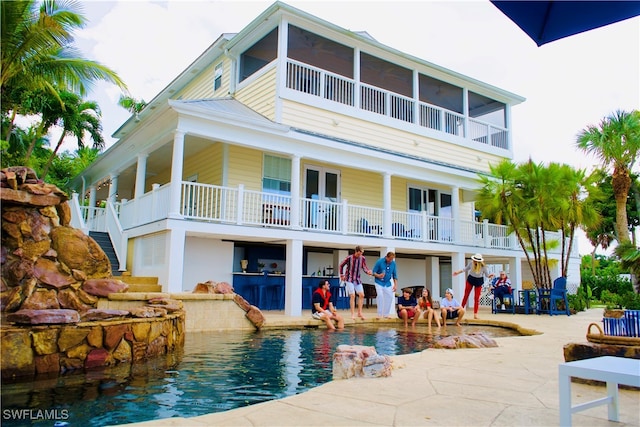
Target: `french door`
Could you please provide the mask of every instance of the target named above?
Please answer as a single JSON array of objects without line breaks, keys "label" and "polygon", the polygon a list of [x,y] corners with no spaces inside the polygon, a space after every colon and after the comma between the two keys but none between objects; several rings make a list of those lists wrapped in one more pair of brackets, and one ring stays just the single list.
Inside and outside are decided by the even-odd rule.
[{"label": "french door", "polygon": [[340,183],[340,174],[338,170],[309,165],[305,165],[305,170],[303,214],[304,227],[338,231],[338,206],[335,204],[339,201]]}]

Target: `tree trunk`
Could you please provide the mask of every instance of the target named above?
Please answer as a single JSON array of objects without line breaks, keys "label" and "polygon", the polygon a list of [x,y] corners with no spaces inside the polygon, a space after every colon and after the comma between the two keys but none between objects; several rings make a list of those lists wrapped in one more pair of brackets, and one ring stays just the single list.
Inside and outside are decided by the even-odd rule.
[{"label": "tree trunk", "polygon": [[56,146],[48,160],[46,165],[42,173],[41,179],[44,180],[45,176],[46,176],[54,158],[55,158],[59,149],[60,148],[65,137],[65,133],[64,130]]}]

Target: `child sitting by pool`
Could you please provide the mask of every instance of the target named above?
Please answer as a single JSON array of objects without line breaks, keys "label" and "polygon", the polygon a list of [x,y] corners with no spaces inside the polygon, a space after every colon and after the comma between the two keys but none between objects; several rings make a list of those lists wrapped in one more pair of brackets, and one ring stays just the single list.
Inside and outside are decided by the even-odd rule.
[{"label": "child sitting by pool", "polygon": [[398,317],[404,320],[404,326],[407,327],[408,323],[408,319],[412,319],[412,326],[415,326],[417,319],[419,319],[421,313],[416,300],[412,293],[413,290],[410,288],[404,288],[402,296],[398,297],[397,301],[398,301],[397,311]]}]

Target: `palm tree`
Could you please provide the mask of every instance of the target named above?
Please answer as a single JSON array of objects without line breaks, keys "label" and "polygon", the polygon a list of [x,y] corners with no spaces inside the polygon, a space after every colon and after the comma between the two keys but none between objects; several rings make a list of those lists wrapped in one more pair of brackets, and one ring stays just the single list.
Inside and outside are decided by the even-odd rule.
[{"label": "palm tree", "polygon": [[[591,223],[599,218],[592,205],[592,194],[595,189],[590,178],[581,170],[574,170],[568,166],[553,163],[547,166],[530,161],[517,165],[508,160],[504,160],[498,164],[490,166],[491,176],[480,176],[481,188],[476,204],[486,218],[490,218],[494,222],[508,225],[515,235],[524,253],[537,287],[549,288],[551,284],[549,249],[561,246],[561,275],[566,276],[572,246],[575,239],[575,230],[581,223]],[[548,231],[560,231],[560,239],[548,240]]]},{"label": "palm tree", "polygon": [[126,90],[126,86],[114,71],[97,62],[81,58],[78,51],[73,47],[73,30],[84,27],[85,19],[79,12],[80,3],[73,1],[63,1],[47,0],[40,2],[33,0],[0,1],[0,78],[1,108],[2,114],[11,112],[7,134],[7,139],[17,113],[39,113],[35,111],[24,111],[23,102],[27,93],[34,91],[48,91],[55,96],[58,88],[85,95],[90,84],[98,79],[111,82]]},{"label": "palm tree", "polygon": [[604,168],[612,168],[612,180],[613,192],[616,203],[616,231],[618,242],[622,243],[630,240],[629,236],[626,207],[631,185],[631,171],[640,151],[640,111],[636,110],[628,112],[618,110],[613,114],[602,120],[598,126],[590,125],[579,133],[577,139],[577,146],[587,153],[593,154],[599,158]]},{"label": "palm tree", "polygon": [[93,141],[93,148],[100,149],[104,148],[104,140],[101,133],[102,129],[100,120],[101,114],[99,107],[95,101],[84,101],[79,97],[72,93],[63,91],[59,94],[64,103],[64,110],[57,124],[62,127],[63,131],[42,173],[41,178],[44,179],[52,163],[66,136],[76,136],[79,149],[85,146],[84,141],[85,133],[88,133]]}]

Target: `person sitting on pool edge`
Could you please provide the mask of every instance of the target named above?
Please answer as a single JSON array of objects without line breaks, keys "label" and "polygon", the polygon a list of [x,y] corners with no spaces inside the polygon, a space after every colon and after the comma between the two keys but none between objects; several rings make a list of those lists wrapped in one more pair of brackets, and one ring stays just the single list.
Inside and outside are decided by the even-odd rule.
[{"label": "person sitting on pool edge", "polygon": [[402,291],[404,295],[397,297],[397,311],[398,317],[404,321],[404,326],[407,327],[408,325],[408,319],[412,319],[412,326],[415,326],[416,322],[420,317],[420,310],[418,307],[417,302],[415,298],[412,293],[414,291],[410,288],[404,288]]},{"label": "person sitting on pool edge", "polygon": [[456,326],[460,326],[460,322],[465,314],[465,310],[456,299],[453,298],[453,291],[451,288],[447,288],[445,293],[445,297],[442,299],[441,303],[442,323],[445,328],[446,326],[446,319],[452,319],[457,318]]},{"label": "person sitting on pool edge", "polygon": [[418,306],[424,315],[424,317],[428,322],[428,327],[431,328],[431,323],[433,317],[436,323],[438,328],[441,326],[440,321],[440,317],[439,312],[436,312],[433,307],[433,303],[430,290],[426,286],[422,291],[422,296],[418,300]]},{"label": "person sitting on pool edge", "polygon": [[312,317],[315,319],[322,320],[326,323],[328,330],[335,330],[334,321],[337,323],[337,329],[344,329],[344,319],[340,316],[330,300],[331,296],[330,290],[330,284],[328,280],[321,280],[318,285],[318,289],[312,294]]}]

